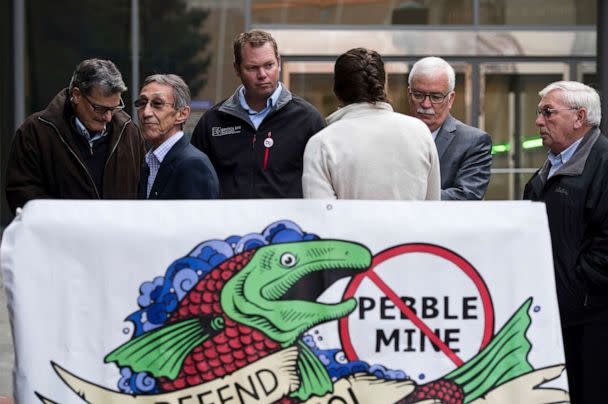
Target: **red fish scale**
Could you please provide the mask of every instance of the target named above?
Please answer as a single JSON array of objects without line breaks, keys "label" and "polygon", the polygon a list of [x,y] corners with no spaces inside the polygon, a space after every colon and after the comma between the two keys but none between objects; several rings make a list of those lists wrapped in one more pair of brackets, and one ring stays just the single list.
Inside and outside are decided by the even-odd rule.
[{"label": "red fish scale", "polygon": [[409,404],[428,399],[440,399],[443,404],[462,404],[464,401],[464,391],[459,385],[449,380],[442,379],[442,380],[433,381],[423,385],[417,386],[413,392],[398,403],[401,404]]},{"label": "red fish scale", "polygon": [[[235,322],[224,316],[225,327],[223,331],[195,348],[188,354],[176,379],[172,380],[165,377],[159,377],[159,388],[164,391],[172,391],[200,384],[231,373],[248,364],[270,354],[280,348],[279,344],[259,331]],[[211,315],[215,317],[224,315],[220,303],[220,293],[226,281],[247,264],[256,250],[251,250],[231,258],[210,271],[182,300],[177,308],[169,318],[168,323],[179,321],[198,316]]]}]

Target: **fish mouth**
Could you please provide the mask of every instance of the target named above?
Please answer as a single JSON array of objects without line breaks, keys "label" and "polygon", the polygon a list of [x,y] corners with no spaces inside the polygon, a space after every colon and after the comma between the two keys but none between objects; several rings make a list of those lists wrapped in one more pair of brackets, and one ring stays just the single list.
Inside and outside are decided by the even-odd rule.
[{"label": "fish mouth", "polygon": [[299,300],[312,302],[317,300],[321,294],[331,287],[335,282],[341,279],[357,275],[367,270],[367,267],[360,267],[348,268],[336,268],[326,271],[314,271],[307,274],[294,282],[283,295],[276,299],[278,301],[290,301]]},{"label": "fish mouth", "polygon": [[221,295],[221,305],[227,316],[236,322],[258,329],[270,338],[284,346],[292,344],[301,333],[314,326],[349,315],[356,308],[356,302],[353,298],[333,303],[316,302],[317,298],[337,280],[364,272],[371,264],[371,253],[365,246],[356,243],[337,240],[321,240],[295,243],[288,243],[262,247],[256,252],[250,262],[224,285]]},{"label": "fish mouth", "polygon": [[301,263],[298,268],[292,271],[288,271],[272,280],[260,289],[260,297],[269,302],[308,301],[313,303],[318,297],[334,283],[342,278],[351,277],[365,271],[371,264],[371,255],[368,249],[356,243],[345,243],[334,240],[336,247],[332,249],[321,246],[317,248],[311,248],[306,257],[299,257]]}]

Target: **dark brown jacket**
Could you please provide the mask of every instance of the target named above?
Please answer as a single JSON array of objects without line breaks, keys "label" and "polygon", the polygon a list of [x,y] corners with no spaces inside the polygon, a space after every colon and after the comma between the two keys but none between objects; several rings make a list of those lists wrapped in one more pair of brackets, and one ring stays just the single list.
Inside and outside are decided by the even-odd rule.
[{"label": "dark brown jacket", "polygon": [[6,178],[6,196],[12,213],[31,199],[100,199],[124,199],[131,198],[136,199],[141,165],[145,152],[143,140],[137,128],[126,113],[121,111],[114,115],[111,124],[108,155],[103,175],[103,190],[98,190],[90,174],[80,156],[69,115],[66,111],[67,88],[54,97],[46,109],[28,117],[17,131],[13,140],[8,162]]}]

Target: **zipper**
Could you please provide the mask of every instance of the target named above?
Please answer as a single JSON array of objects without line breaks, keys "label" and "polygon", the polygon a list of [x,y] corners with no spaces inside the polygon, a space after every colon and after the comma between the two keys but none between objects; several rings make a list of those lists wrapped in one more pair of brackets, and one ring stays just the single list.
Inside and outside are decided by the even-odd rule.
[{"label": "zipper", "polygon": [[78,156],[65,140],[58,129],[55,124],[41,117],[38,117],[39,120],[51,126],[57,133],[60,139],[65,146],[76,159],[79,163],[81,167],[84,171],[91,183],[95,192],[97,199],[101,199],[97,188],[88,170],[84,164]]},{"label": "zipper", "polygon": [[131,118],[124,123],[124,124],[113,147],[108,155],[106,160],[105,167],[107,167],[108,162],[109,162],[112,155],[115,151],[117,147],[120,142],[127,125],[131,122]]},{"label": "zipper", "polygon": [[249,197],[252,198],[254,197],[255,181],[256,162],[255,145],[257,138],[256,130],[254,127],[254,132],[252,140],[252,144],[251,148],[252,152],[251,156],[252,160],[251,173],[250,171],[251,177],[250,184],[251,184]]}]

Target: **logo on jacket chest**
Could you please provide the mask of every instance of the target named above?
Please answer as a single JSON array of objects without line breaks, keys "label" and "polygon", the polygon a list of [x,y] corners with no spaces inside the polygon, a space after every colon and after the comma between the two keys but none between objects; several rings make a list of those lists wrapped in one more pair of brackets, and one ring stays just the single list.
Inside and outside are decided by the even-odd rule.
[{"label": "logo on jacket chest", "polygon": [[559,193],[565,196],[569,196],[569,193],[567,189],[561,186],[557,186],[554,191],[555,193]]},{"label": "logo on jacket chest", "polygon": [[214,137],[230,135],[237,134],[241,134],[242,132],[242,127],[240,126],[234,126],[230,127],[212,127],[211,133]]}]

